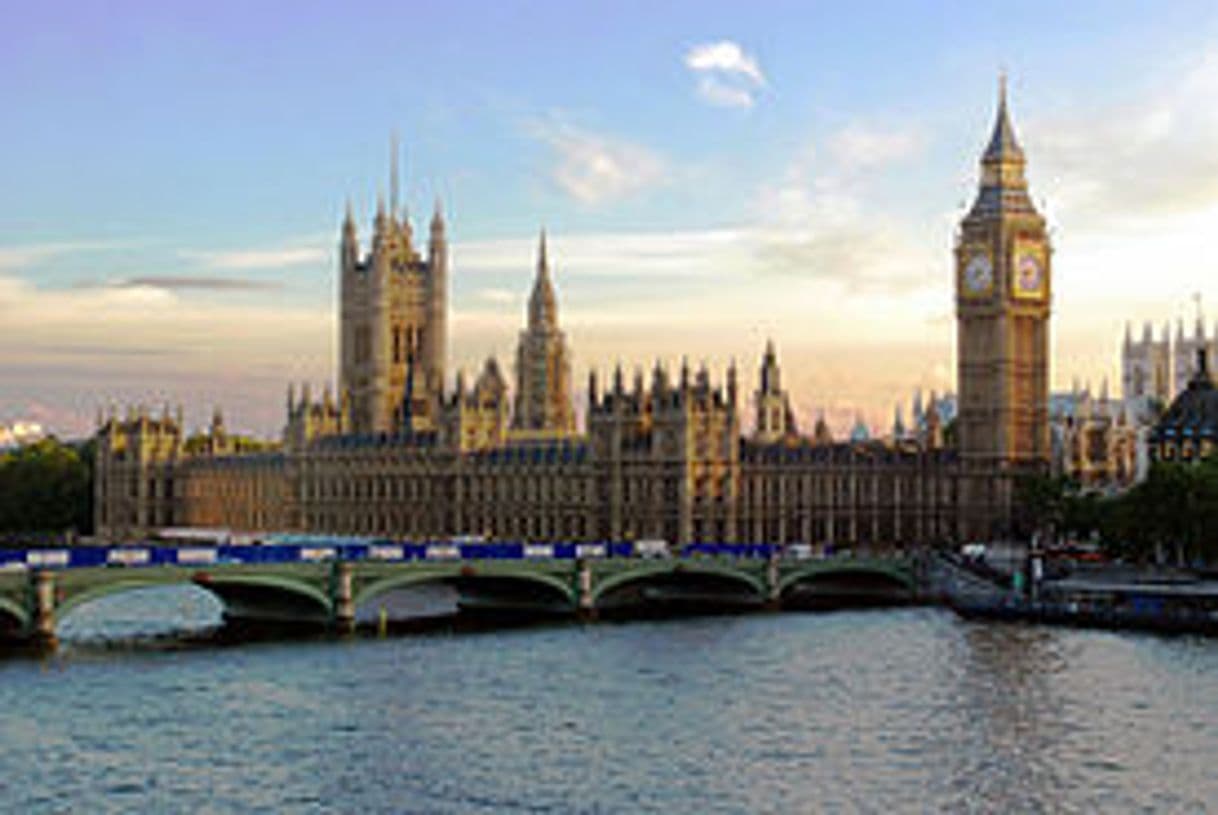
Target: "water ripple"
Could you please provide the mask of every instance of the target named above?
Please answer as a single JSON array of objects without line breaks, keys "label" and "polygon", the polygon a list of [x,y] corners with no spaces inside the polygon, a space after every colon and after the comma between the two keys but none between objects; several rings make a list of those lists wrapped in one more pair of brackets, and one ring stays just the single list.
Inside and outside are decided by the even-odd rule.
[{"label": "water ripple", "polygon": [[178,628],[210,624],[208,609],[153,593],[113,612],[120,625],[107,629],[104,614],[80,620],[61,656],[45,662],[0,661],[0,797],[12,811],[561,813],[580,812],[1022,812],[1203,811],[1218,795],[1210,758],[1218,751],[1218,645],[1215,641],[964,623],[935,609],[817,615],[759,615],[597,626],[554,626],[486,633],[184,650],[122,646],[143,621],[176,607]]}]

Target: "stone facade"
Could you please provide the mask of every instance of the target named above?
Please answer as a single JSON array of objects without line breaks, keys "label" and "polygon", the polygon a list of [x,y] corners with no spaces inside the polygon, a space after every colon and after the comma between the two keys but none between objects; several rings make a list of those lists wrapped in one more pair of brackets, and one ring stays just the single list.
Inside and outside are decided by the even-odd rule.
[{"label": "stone facade", "polygon": [[1145,477],[1149,462],[1145,446],[1150,427],[1138,411],[1134,401],[1111,398],[1105,385],[1097,396],[1088,389],[1075,388],[1071,393],[1055,395],[1052,401],[1051,418],[1053,446],[1053,473],[1073,478],[1085,491],[1113,492],[1127,488]]},{"label": "stone facade", "polygon": [[184,526],[255,530],[292,528],[297,515],[290,458],[278,450],[262,445],[246,445],[229,437],[218,410],[207,433],[186,439],[180,415],[170,416],[168,409],[157,419],[141,408],[121,420],[114,416],[104,420],[98,430],[95,479],[95,524],[100,536],[117,541],[142,536],[157,528]]},{"label": "stone facade", "polygon": [[1023,164],[1002,98],[991,144],[983,159],[981,192],[961,228],[956,252],[960,399],[956,446],[948,448],[936,398],[925,412],[918,403],[909,431],[901,420],[892,439],[835,441],[822,419],[808,437],[799,433],[772,342],[762,355],[755,395],[756,431],[744,436],[735,363],[717,381],[705,366],[693,373],[685,362],[674,375],[658,361],[647,378],[637,369],[629,386],[619,365],[603,386],[598,371],[589,375],[583,433],[576,426],[567,343],[562,331],[543,236],[525,329],[517,353],[515,402],[497,361],[489,358],[471,388],[459,371],[451,387],[445,382],[448,260],[445,226],[437,206],[425,257],[415,250],[409,221],[379,206],[370,251],[362,257],[350,208],[341,229],[340,352],[337,395],[289,391],[283,442],[274,449],[247,453],[229,441],[219,421],[204,436],[185,441],[180,417],[109,419],[98,428],[97,531],[105,539],[129,539],[163,526],[198,525],[252,531],[298,531],[414,538],[465,535],[521,540],[635,540],[814,543],[843,547],[900,547],[1003,534],[1009,525],[1011,480],[1015,473],[1048,467],[1047,352],[1050,253],[1043,220],[1028,199]]},{"label": "stone facade", "polygon": [[436,419],[434,410],[444,385],[447,348],[447,296],[448,252],[444,221],[438,203],[431,223],[426,258],[416,249],[409,219],[393,211],[387,213],[382,202],[376,214],[370,250],[363,258],[350,206],[343,224],[340,245],[340,273],[339,388],[349,431],[357,433],[391,433],[408,424],[413,428],[433,427]]},{"label": "stone facade", "polygon": [[959,409],[957,424],[959,452],[968,476],[963,499],[969,537],[986,537],[1011,514],[1012,478],[1023,472],[1047,470],[1050,452],[1049,408],[1049,328],[1052,253],[1044,220],[1031,201],[1025,176],[1025,158],[1008,115],[1004,83],[994,130],[981,162],[981,187],[972,207],[962,223],[956,241],[956,291]]},{"label": "stone facade", "polygon": [[1122,395],[1127,400],[1134,399],[1157,403],[1161,408],[1167,405],[1175,395],[1171,345],[1168,328],[1165,324],[1160,340],[1153,337],[1151,324],[1147,321],[1144,325],[1141,339],[1134,341],[1131,328],[1127,323],[1121,358],[1122,380]]},{"label": "stone facade", "polygon": [[1178,396],[1187,389],[1195,374],[1199,350],[1205,350],[1210,360],[1218,359],[1218,325],[1212,334],[1207,334],[1204,321],[1199,314],[1191,332],[1186,333],[1183,320],[1177,322],[1174,340],[1171,336],[1169,325],[1165,324],[1158,339],[1153,337],[1151,323],[1145,322],[1139,339],[1134,340],[1132,327],[1127,324],[1121,355],[1122,394],[1125,399],[1141,402],[1144,407],[1162,411]]}]

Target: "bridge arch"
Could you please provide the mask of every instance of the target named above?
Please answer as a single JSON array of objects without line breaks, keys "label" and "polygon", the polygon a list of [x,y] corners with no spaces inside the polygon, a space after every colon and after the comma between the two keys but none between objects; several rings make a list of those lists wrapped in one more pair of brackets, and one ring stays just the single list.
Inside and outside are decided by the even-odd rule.
[{"label": "bridge arch", "polygon": [[119,580],[101,582],[78,591],[67,591],[56,605],[54,611],[57,619],[61,619],[79,607],[104,597],[143,589],[176,585],[190,585],[190,579],[184,575],[181,579],[170,580],[132,576]]},{"label": "bridge arch", "polygon": [[432,583],[449,583],[459,580],[489,580],[512,581],[543,587],[558,594],[562,601],[573,606],[576,599],[574,590],[568,581],[556,575],[521,570],[489,571],[471,571],[456,565],[449,570],[431,571],[423,573],[407,572],[392,575],[375,580],[363,586],[355,593],[354,604],[357,609],[392,591]]},{"label": "bridge arch", "polygon": [[887,581],[911,593],[915,587],[913,575],[906,569],[893,564],[859,563],[833,563],[825,564],[821,563],[795,569],[780,578],[778,589],[782,593],[798,583],[819,580],[830,580],[836,578],[856,576],[868,577]]},{"label": "bridge arch", "polygon": [[613,590],[621,588],[629,584],[678,575],[686,576],[690,578],[709,577],[728,580],[748,589],[759,600],[766,596],[766,588],[763,579],[745,572],[727,567],[708,564],[693,564],[681,561],[651,561],[645,565],[612,575],[599,582],[593,589],[592,600],[594,605],[599,603],[603,597]]},{"label": "bridge arch", "polygon": [[[330,601],[323,592],[305,582],[276,576],[213,575],[204,580],[184,573],[171,578],[134,575],[117,580],[102,582],[77,592],[69,592],[55,609],[57,618],[61,619],[75,609],[100,598],[142,589],[180,585],[194,585],[210,593],[221,603],[226,617],[270,618],[288,622],[295,618],[290,614],[260,614],[248,612],[260,610],[274,612],[276,599],[293,598],[314,613],[306,621],[327,621],[330,613]],[[248,598],[260,593],[266,595],[260,609],[252,608]]]},{"label": "bridge arch", "polygon": [[0,634],[7,631],[16,632],[22,631],[28,626],[29,618],[27,610],[19,603],[6,597],[0,596]]},{"label": "bridge arch", "polygon": [[213,593],[224,604],[225,618],[289,624],[328,624],[332,619],[333,605],[327,593],[317,585],[302,580],[276,575],[213,575],[203,579],[195,579],[195,584]]},{"label": "bridge arch", "polygon": [[784,608],[795,609],[822,610],[841,608],[888,606],[906,604],[915,598],[915,582],[912,574],[895,564],[865,563],[848,564],[829,563],[797,569],[779,579],[778,592],[779,600]]}]

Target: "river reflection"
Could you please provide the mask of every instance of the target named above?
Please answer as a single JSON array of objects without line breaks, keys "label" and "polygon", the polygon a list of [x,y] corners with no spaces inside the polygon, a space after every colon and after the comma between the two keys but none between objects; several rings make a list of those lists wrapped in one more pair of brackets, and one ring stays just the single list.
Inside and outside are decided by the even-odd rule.
[{"label": "river reflection", "polygon": [[[0,800],[20,812],[368,811],[373,812],[1029,812],[1202,811],[1218,794],[1209,760],[1218,747],[1218,641],[963,623],[938,609],[812,614],[768,614],[602,625],[561,624],[500,631],[166,650],[178,631],[209,629],[220,613],[201,598],[157,590],[111,608],[99,605],[62,625],[65,648],[50,660],[0,662]],[[138,624],[170,608],[176,617],[168,631],[142,631]]]}]

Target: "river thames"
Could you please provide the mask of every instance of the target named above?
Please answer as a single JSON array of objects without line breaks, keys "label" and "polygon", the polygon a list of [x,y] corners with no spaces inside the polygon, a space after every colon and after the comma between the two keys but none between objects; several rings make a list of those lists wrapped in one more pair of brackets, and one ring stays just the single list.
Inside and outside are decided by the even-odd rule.
[{"label": "river thames", "polygon": [[934,608],[819,614],[770,614],[592,625],[563,624],[480,632],[183,647],[149,636],[141,621],[172,607],[181,625],[202,624],[216,610],[191,590],[158,590],[102,601],[63,621],[61,650],[54,658],[0,660],[0,799],[11,812],[791,813],[808,812],[1200,812],[1218,798],[1218,641],[966,622]]}]

